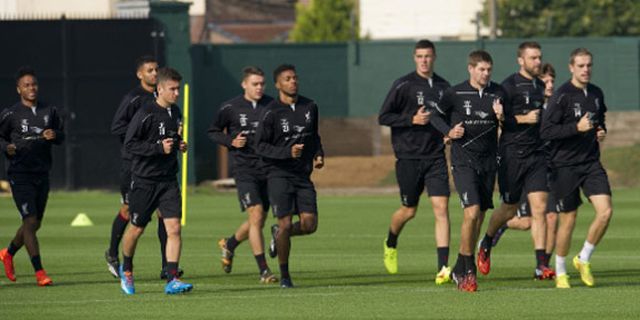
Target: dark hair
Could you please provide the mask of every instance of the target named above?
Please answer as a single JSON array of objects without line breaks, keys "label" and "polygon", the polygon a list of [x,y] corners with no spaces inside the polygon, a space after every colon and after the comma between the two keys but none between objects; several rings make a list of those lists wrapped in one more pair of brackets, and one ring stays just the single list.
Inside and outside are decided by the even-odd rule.
[{"label": "dark hair", "polygon": [[435,50],[436,52],[435,45],[429,40],[424,39],[420,40],[415,44],[414,51],[418,49],[432,49],[435,54]]},{"label": "dark hair", "polygon": [[144,64],[149,63],[158,63],[157,59],[154,57],[150,55],[146,55],[139,57],[136,61],[136,70],[139,70]]},{"label": "dark hair", "polygon": [[29,75],[35,78],[36,78],[36,74],[34,69],[29,66],[22,66],[16,71],[15,78],[16,86],[19,82],[21,78],[22,79],[25,76]]},{"label": "dark hair", "polygon": [[468,57],[468,64],[474,67],[479,63],[482,62],[486,62],[492,64],[493,64],[493,61],[491,55],[487,52],[483,50],[478,50],[471,52]]},{"label": "dark hair", "polygon": [[541,68],[541,75],[549,75],[553,78],[557,77],[556,76],[556,73],[554,67],[549,63],[544,63]]},{"label": "dark hair", "polygon": [[518,57],[522,57],[523,52],[527,49],[536,49],[541,50],[541,48],[540,44],[534,41],[524,41],[526,42],[522,42],[518,47],[517,55]]},{"label": "dark hair", "polygon": [[246,66],[242,71],[243,76],[242,79],[244,80],[250,76],[251,75],[265,76],[263,70],[258,67],[252,66]]},{"label": "dark hair", "polygon": [[574,61],[576,56],[585,55],[592,57],[592,55],[590,51],[588,49],[584,48],[580,47],[582,48],[577,48],[572,51],[570,55],[570,64],[573,65]]},{"label": "dark hair", "polygon": [[273,76],[274,82],[277,82],[277,80],[280,74],[286,71],[288,71],[290,70],[295,72],[296,70],[295,66],[291,64],[280,64],[273,72]]},{"label": "dark hair", "polygon": [[157,78],[158,76],[158,83],[164,82],[170,80],[178,81],[178,82],[182,80],[182,76],[175,69],[168,67],[164,67],[160,69],[159,68]]}]

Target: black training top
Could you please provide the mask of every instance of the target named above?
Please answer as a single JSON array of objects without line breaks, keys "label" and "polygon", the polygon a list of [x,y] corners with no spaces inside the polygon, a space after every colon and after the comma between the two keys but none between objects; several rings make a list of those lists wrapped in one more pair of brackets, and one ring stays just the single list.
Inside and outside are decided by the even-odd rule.
[{"label": "black training top", "polygon": [[[155,101],[155,93],[149,92],[143,89],[142,86],[138,85],[125,95],[122,99],[112,121],[111,128],[111,133],[118,136],[122,144],[124,141],[128,126],[136,112],[140,109],[141,106],[151,103]],[[121,151],[121,155],[123,159],[131,160],[131,155],[127,153],[123,145]]]},{"label": "black training top", "polygon": [[[208,130],[208,135],[211,140],[216,143],[227,147],[232,157],[232,171],[234,175],[239,173],[250,174],[266,174],[265,167],[260,157],[256,153],[254,143],[256,130],[263,113],[268,105],[274,99],[269,96],[265,95],[256,103],[246,100],[242,94],[223,103]],[[232,146],[233,139],[241,132],[247,139],[245,146],[239,149]]]},{"label": "black training top", "polygon": [[435,114],[430,123],[446,136],[457,123],[462,123],[465,130],[463,137],[452,141],[452,152],[451,157],[453,165],[466,165],[478,169],[491,170],[496,168],[497,132],[499,122],[493,109],[494,100],[498,99],[502,101],[503,107],[507,103],[504,98],[506,94],[501,86],[494,82],[490,82],[483,90],[478,90],[471,86],[470,81],[465,81],[445,91],[440,104],[440,109],[445,114]]},{"label": "black training top", "polygon": [[525,115],[531,111],[538,110],[542,112],[544,104],[544,92],[545,86],[544,82],[537,78],[532,79],[527,79],[519,73],[514,73],[503,81],[502,86],[507,95],[504,99],[508,101],[504,106],[504,111],[505,119],[500,138],[500,144],[502,152],[507,152],[512,153],[518,157],[524,158],[536,153],[543,152],[542,145],[543,144],[539,134],[540,126],[540,122],[533,124],[518,124],[515,118],[516,115]]},{"label": "black training top", "polygon": [[[325,156],[318,130],[318,109],[315,102],[303,96],[298,96],[297,102],[293,105],[284,104],[277,98],[269,104],[258,127],[255,144],[257,153],[262,156],[268,167],[268,177],[284,177],[299,176],[308,177],[313,169],[313,159],[317,156]],[[304,144],[301,158],[292,158],[291,149],[294,144]]]},{"label": "black training top", "polygon": [[397,159],[430,159],[444,156],[443,135],[429,123],[425,125],[412,125],[412,118],[423,105],[431,113],[439,112],[438,106],[445,90],[451,86],[445,79],[434,73],[431,79],[422,78],[414,71],[396,80],[393,84],[381,108],[379,115],[379,124],[391,127],[391,135],[392,145]]},{"label": "black training top", "polygon": [[[19,102],[3,110],[0,114],[0,147],[10,161],[7,172],[11,174],[48,174],[51,168],[52,162],[51,148],[52,144],[61,144],[65,138],[62,121],[55,106],[40,102],[34,107],[29,107]],[[45,140],[43,133],[47,128],[55,131],[56,137],[52,140]],[[14,144],[16,148],[16,155],[10,156],[6,153],[8,144]]]},{"label": "black training top", "polygon": [[[178,171],[178,163],[177,156],[178,145],[181,140],[182,115],[178,106],[173,105],[168,108],[163,108],[155,102],[142,106],[136,113],[131,121],[127,131],[124,143],[127,152],[132,155],[132,177],[154,181],[168,181],[176,179],[176,175]],[[163,149],[162,141],[167,138],[174,138],[174,147],[170,154],[165,154]]]},{"label": "black training top", "polygon": [[[592,84],[588,84],[584,90],[576,87],[568,80],[551,97],[547,108],[543,114],[540,134],[542,139],[549,140],[550,163],[552,167],[562,167],[595,161],[599,161],[600,153],[596,133],[596,128],[600,127],[606,131],[605,114],[607,110],[602,89]],[[577,129],[577,123],[586,114],[592,121],[594,128],[588,132],[580,133]]]}]

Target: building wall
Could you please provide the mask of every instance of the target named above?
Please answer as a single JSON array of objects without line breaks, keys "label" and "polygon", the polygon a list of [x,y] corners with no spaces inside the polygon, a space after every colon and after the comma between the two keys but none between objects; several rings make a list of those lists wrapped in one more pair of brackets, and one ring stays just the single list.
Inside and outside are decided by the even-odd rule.
[{"label": "building wall", "polygon": [[404,39],[416,39],[420,38],[439,39],[455,39],[466,40],[475,39],[476,27],[472,22],[477,12],[482,10],[482,0],[397,0],[391,1],[369,0],[360,0],[360,31],[362,37],[367,37],[373,40]]},{"label": "building wall", "polygon": [[[148,14],[148,4],[149,0],[0,0],[0,18],[3,16],[31,17],[35,16],[52,17],[58,17],[65,13],[67,18],[82,17],[110,17],[119,14],[121,10],[131,10],[138,14]],[[202,16],[205,12],[205,0],[176,0],[183,2],[189,2],[192,4],[188,13],[193,16]]]}]

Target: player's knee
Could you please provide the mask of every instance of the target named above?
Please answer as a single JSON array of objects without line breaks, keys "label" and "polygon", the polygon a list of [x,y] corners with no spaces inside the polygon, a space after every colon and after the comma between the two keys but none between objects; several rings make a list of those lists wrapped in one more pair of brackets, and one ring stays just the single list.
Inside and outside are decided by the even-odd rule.
[{"label": "player's knee", "polygon": [[129,206],[125,204],[123,204],[120,209],[119,214],[124,220],[129,220]]},{"label": "player's knee", "polygon": [[305,223],[301,223],[301,227],[302,231],[306,234],[310,234],[314,233],[317,229],[317,222],[314,220],[311,220],[307,221],[303,222]]},{"label": "player's knee", "polygon": [[613,211],[611,207],[609,207],[605,209],[600,211],[597,215],[597,219],[601,220],[604,223],[608,223],[612,217]]},{"label": "player's knee", "polygon": [[144,232],[145,228],[144,227],[140,227],[135,225],[131,225],[127,232],[129,232],[136,237],[136,238],[141,236]]},{"label": "player's knee", "polygon": [[293,225],[290,219],[280,219],[278,220],[279,232],[286,233],[284,232],[289,233],[291,230]]},{"label": "player's knee", "polygon": [[255,227],[262,229],[264,227],[265,221],[266,216],[261,212],[263,211],[251,211],[249,215],[248,221],[250,225],[250,226]]},{"label": "player's knee", "polygon": [[[444,198],[447,200],[436,200],[432,201],[432,207],[436,217],[444,215],[448,215],[448,198]],[[435,199],[437,198],[433,198],[431,199]]]},{"label": "player's knee", "polygon": [[402,216],[407,220],[413,219],[416,215],[417,211],[417,207],[410,207],[402,206],[400,209],[401,213],[402,211]]},{"label": "player's knee", "polygon": [[22,222],[23,226],[23,229],[26,230],[30,232],[34,232],[38,230],[40,226],[40,222],[35,215],[29,215],[24,218]]}]

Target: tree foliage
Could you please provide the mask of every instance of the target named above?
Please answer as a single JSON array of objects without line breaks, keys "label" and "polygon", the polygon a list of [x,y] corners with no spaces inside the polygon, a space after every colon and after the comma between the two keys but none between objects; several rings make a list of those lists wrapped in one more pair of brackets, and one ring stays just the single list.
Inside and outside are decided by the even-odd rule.
[{"label": "tree foliage", "polygon": [[[498,9],[497,25],[502,37],[550,37],[573,36],[640,36],[640,1],[632,0],[496,0]],[[488,20],[489,0],[485,0],[483,16],[487,25]]]},{"label": "tree foliage", "polygon": [[352,25],[351,16],[354,11],[354,0],[312,0],[306,5],[299,2],[296,6],[296,22],[294,27],[289,36],[289,39],[294,42],[329,42],[346,41],[358,36],[358,26],[357,15],[354,14],[354,30],[352,30]]}]

